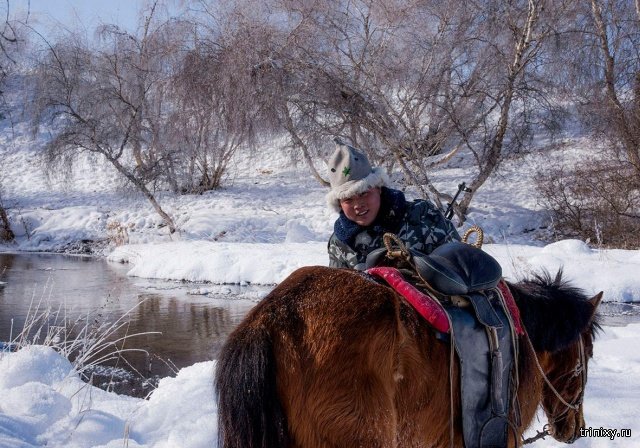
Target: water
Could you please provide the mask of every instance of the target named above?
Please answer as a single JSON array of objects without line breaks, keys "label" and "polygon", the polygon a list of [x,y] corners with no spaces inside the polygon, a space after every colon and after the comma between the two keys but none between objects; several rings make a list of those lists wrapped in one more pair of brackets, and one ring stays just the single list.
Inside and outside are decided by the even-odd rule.
[{"label": "water", "polygon": [[130,266],[106,262],[99,259],[51,254],[0,254],[0,282],[5,282],[0,287],[0,341],[9,341],[20,332],[30,311],[59,310],[57,324],[61,323],[64,317],[70,322],[82,316],[83,320],[77,327],[85,327],[87,315],[91,326],[115,321],[121,317],[126,324],[114,337],[146,332],[158,332],[162,333],[130,337],[124,347],[144,350],[148,353],[131,353],[111,365],[138,372],[147,378],[156,378],[174,374],[176,370],[200,361],[215,359],[226,337],[260,298],[268,293],[270,287],[245,287],[187,284],[178,282],[158,281],[132,278],[125,275]]},{"label": "water", "polygon": [[[143,349],[146,353],[131,353],[109,365],[123,368],[118,375],[124,379],[116,385],[115,390],[136,395],[144,395],[141,378],[158,378],[174,374],[178,369],[200,361],[215,359],[226,337],[248,312],[271,288],[187,284],[131,278],[125,275],[130,266],[111,263],[98,259],[51,254],[0,254],[0,286],[0,342],[11,341],[21,330],[31,307],[44,311],[47,307],[65,314],[68,320],[89,316],[92,324],[112,322],[122,317],[127,324],[114,337],[146,332],[158,332],[162,333],[136,336],[127,340],[125,348]],[[640,322],[640,304],[616,303],[603,303],[600,310],[605,325],[625,325],[631,322]],[[101,382],[115,373],[112,369],[98,375]],[[125,381],[133,370],[140,373],[133,375],[134,380]]]},{"label": "water", "polygon": [[601,316],[602,324],[610,326],[624,326],[630,323],[636,323],[640,322],[640,303],[604,302],[599,306],[599,312]]}]

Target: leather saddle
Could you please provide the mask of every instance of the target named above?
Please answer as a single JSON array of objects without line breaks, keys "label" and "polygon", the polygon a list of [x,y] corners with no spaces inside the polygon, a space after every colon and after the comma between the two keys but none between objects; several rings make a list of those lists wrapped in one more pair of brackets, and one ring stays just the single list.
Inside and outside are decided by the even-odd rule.
[{"label": "leather saddle", "polygon": [[[465,295],[496,287],[502,277],[502,270],[500,264],[491,256],[480,249],[468,244],[456,241],[447,243],[436,248],[431,254],[427,255],[415,250],[409,249],[414,266],[420,276],[436,291],[446,296]],[[387,248],[381,248],[373,251],[367,256],[366,265],[367,269],[381,264],[387,252]]]},{"label": "leather saddle", "polygon": [[[432,290],[444,296],[464,297],[470,306],[459,306],[454,300],[441,302],[448,317],[451,339],[458,356],[460,369],[461,407],[464,445],[468,448],[503,448],[507,446],[511,397],[511,375],[515,355],[509,318],[495,291],[502,277],[502,269],[498,262],[491,256],[477,247],[461,242],[451,242],[440,246],[428,255],[409,249],[401,247],[400,264],[406,262]],[[384,247],[370,253],[366,261],[367,268],[383,264],[385,256],[392,251]]]}]

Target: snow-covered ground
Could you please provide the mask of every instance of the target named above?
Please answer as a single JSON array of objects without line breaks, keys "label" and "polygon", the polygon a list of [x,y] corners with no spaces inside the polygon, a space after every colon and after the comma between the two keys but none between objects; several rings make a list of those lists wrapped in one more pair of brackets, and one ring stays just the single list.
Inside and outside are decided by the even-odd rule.
[{"label": "snow-covered ground", "polygon": [[[200,363],[181,369],[176,378],[164,378],[148,400],[138,399],[109,393],[81,381],[68,361],[48,347],[32,346],[15,353],[0,354],[0,448],[50,447],[64,448],[109,447],[202,448],[215,446],[217,434],[217,414],[212,382],[215,366],[214,361]],[[587,428],[631,429],[631,438],[602,438],[586,437],[575,442],[575,447],[640,447],[640,421],[637,417],[640,407],[640,323],[624,327],[608,327],[596,342],[594,357],[590,363],[584,409]],[[537,442],[534,446],[545,447],[565,446],[548,438]],[[533,435],[547,422],[540,413],[540,421],[533,425],[527,436]]]},{"label": "snow-covered ground", "polygon": [[[297,268],[307,265],[327,265],[326,242],[290,243],[217,243],[198,241],[165,242],[164,243],[127,245],[116,248],[108,257],[109,261],[131,263],[129,275],[147,278],[156,278],[202,282],[241,284],[277,284]],[[565,277],[590,294],[605,291],[604,301],[632,302],[640,299],[640,252],[627,250],[597,250],[578,240],[562,240],[542,247],[519,244],[486,244],[482,248],[499,261],[506,278],[516,281],[526,278],[545,269],[554,274],[561,268]]]},{"label": "snow-covered ground", "polygon": [[[303,164],[296,165],[272,148],[236,161],[223,190],[192,196],[157,195],[164,209],[174,217],[179,231],[170,236],[149,204],[135,194],[124,190],[113,169],[98,160],[86,157],[70,177],[47,180],[38,167],[38,149],[19,126],[15,131],[0,134],[2,193],[17,240],[0,251],[92,251],[114,262],[129,262],[129,274],[141,277],[242,284],[276,284],[299,266],[327,263],[326,246],[336,215],[325,205],[325,189],[314,181]],[[15,353],[0,353],[0,447],[91,447],[96,446],[127,447],[213,447],[216,437],[216,411],[212,387],[214,361],[196,364],[180,370],[176,378],[165,378],[147,401],[101,391],[82,382],[67,361],[46,347],[32,346]],[[506,276],[514,281],[546,267],[552,273],[562,266],[566,277],[593,295],[603,289],[607,301],[640,302],[640,251],[593,249],[582,241],[566,240],[547,244],[536,238],[547,236],[548,218],[537,203],[532,179],[541,161],[529,155],[507,162],[476,196],[469,223],[483,226],[488,244],[483,247],[500,261]],[[587,424],[598,428],[632,429],[632,439],[585,438],[575,443],[580,447],[640,446],[638,415],[640,408],[640,323],[621,327],[608,327],[596,344],[595,357],[591,365],[585,405]],[[442,189],[453,192],[459,182],[466,180],[464,160],[438,172],[435,178]],[[585,142],[578,139],[564,142],[565,151],[551,150],[547,156],[557,161],[578,159]],[[561,446],[549,440],[538,442],[535,446]]]}]

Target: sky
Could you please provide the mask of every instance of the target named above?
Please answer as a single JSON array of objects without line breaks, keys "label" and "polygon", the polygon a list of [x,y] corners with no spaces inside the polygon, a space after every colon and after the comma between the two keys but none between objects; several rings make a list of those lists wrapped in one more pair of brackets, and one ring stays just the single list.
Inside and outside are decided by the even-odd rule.
[{"label": "sky", "polygon": [[[29,11],[29,23],[44,36],[52,36],[63,30],[80,28],[92,33],[96,26],[105,23],[116,24],[129,31],[134,31],[137,27],[139,11],[151,2],[146,0],[25,0],[17,1],[13,0],[10,7],[15,14],[22,16]],[[170,0],[163,3],[175,5],[176,1]]]}]

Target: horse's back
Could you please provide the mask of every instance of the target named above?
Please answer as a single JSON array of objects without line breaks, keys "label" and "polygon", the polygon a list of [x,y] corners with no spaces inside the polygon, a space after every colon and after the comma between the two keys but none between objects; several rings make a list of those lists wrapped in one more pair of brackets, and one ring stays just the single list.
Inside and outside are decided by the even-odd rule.
[{"label": "horse's back", "polygon": [[[260,381],[248,381],[253,389],[263,387],[270,394],[265,378],[274,376],[279,408],[262,407],[267,413],[254,418],[273,419],[270,415],[282,412],[281,423],[270,428],[257,428],[254,432],[278,432],[277,443],[269,442],[244,446],[287,446],[311,448],[347,446],[380,447],[405,446],[424,446],[424,441],[442,439],[448,432],[448,412],[446,363],[447,352],[443,344],[436,342],[431,331],[425,332],[416,314],[403,303],[398,295],[389,288],[376,283],[365,275],[355,271],[322,267],[305,267],[294,272],[257,305],[230,337],[225,352],[238,351],[258,353],[248,358],[258,359],[272,374],[259,376]],[[220,362],[228,375],[240,375],[248,371],[230,361],[234,356],[225,356]],[[244,346],[250,340],[257,348],[249,349]],[[286,441],[279,425],[286,425]],[[248,404],[250,415],[258,405]],[[438,403],[436,414],[429,403]],[[221,387],[218,379],[218,394],[225,394]],[[429,358],[438,362],[429,364],[424,361]],[[255,369],[250,368],[247,373],[253,376]],[[255,362],[246,361],[245,365],[252,366]],[[227,431],[238,431],[232,427]]]},{"label": "horse's back", "polygon": [[308,447],[341,446],[392,446],[397,421],[394,400],[395,374],[398,362],[398,348],[402,335],[399,326],[399,300],[390,289],[379,285],[358,272],[320,267],[306,267],[296,271],[280,284],[257,306],[243,325],[268,328],[276,362],[278,395],[287,419],[293,445]]}]

